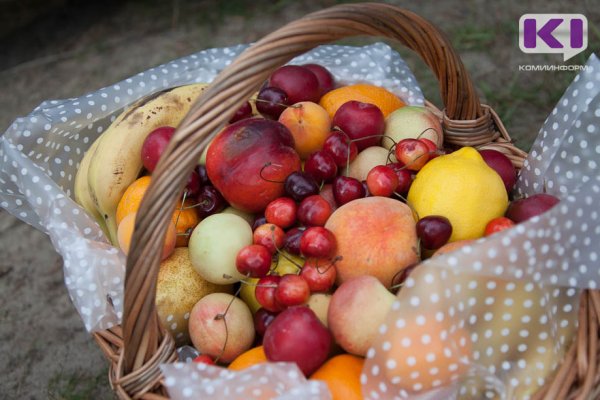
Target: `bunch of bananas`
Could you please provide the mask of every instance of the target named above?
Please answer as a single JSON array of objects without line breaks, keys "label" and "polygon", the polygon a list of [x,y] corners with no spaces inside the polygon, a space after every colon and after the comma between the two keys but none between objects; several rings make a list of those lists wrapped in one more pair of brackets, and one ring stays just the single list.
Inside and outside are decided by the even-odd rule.
[{"label": "bunch of bananas", "polygon": [[191,106],[208,85],[203,83],[182,86],[158,92],[140,100],[124,110],[106,130],[90,147],[82,159],[75,181],[74,193],[76,201],[95,219],[113,244],[117,244],[117,231],[116,212],[119,201],[127,187],[139,176],[142,170],[141,148],[148,134],[158,127],[169,126],[177,127],[188,112]]}]

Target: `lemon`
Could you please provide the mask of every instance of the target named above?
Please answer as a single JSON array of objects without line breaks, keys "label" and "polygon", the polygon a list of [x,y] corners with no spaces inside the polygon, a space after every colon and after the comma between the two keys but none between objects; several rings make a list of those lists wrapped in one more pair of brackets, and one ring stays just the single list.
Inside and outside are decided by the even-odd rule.
[{"label": "lemon", "polygon": [[475,239],[483,236],[486,224],[492,219],[504,215],[508,205],[508,196],[501,177],[492,168],[487,165],[477,150],[471,147],[464,147],[459,150],[447,155],[440,156],[428,162],[417,174],[409,190],[407,200],[420,218],[430,215],[440,215],[446,217],[451,223],[453,229],[449,242],[468,239]]}]

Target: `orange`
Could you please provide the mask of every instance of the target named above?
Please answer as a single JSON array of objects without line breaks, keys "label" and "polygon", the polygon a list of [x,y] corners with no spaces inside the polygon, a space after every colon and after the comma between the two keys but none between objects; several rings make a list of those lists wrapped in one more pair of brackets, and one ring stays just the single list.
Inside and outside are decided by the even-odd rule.
[{"label": "orange", "polygon": [[326,382],[334,400],[359,400],[363,399],[361,389],[360,377],[364,362],[363,358],[348,354],[342,354],[333,357],[323,364],[309,379],[320,380]]},{"label": "orange", "polygon": [[144,176],[131,183],[125,191],[117,206],[116,221],[118,226],[124,217],[133,212],[137,212],[139,208],[142,199],[151,181],[151,176]]},{"label": "orange", "polygon": [[172,217],[172,221],[176,226],[177,236],[176,247],[184,247],[188,246],[189,239],[191,235],[191,231],[200,221],[195,208],[186,208],[194,206],[194,202],[190,200],[186,200],[183,205],[183,209],[181,209],[181,201],[174,211]]},{"label": "orange", "polygon": [[231,362],[228,368],[237,371],[242,370],[257,364],[263,363],[268,361],[264,351],[264,349],[262,345],[250,349],[240,355],[235,359]]},{"label": "orange", "polygon": [[[123,252],[127,255],[130,249],[132,236],[134,231],[135,225],[136,212],[132,212],[124,217],[117,227],[117,237],[119,246]],[[163,247],[161,260],[165,259],[174,251],[176,243],[176,229],[174,223],[169,224]]]},{"label": "orange", "polygon": [[363,83],[341,87],[333,90],[327,93],[321,98],[319,103],[329,114],[332,119],[340,106],[349,101],[358,101],[375,105],[380,109],[385,117],[397,109],[406,105],[403,101],[399,99],[396,95],[381,87]]}]

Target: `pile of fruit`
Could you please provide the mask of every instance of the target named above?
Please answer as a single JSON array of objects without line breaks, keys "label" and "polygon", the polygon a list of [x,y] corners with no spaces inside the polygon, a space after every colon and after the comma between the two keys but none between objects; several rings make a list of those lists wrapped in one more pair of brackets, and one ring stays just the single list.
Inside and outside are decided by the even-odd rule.
[{"label": "pile of fruit", "polygon": [[[422,260],[507,228],[550,209],[559,200],[545,193],[510,201],[517,174],[508,157],[495,150],[445,149],[439,118],[425,108],[405,105],[397,96],[383,88],[367,84],[339,86],[326,68],[312,64],[300,66],[283,66],[274,72],[255,96],[244,104],[205,150],[177,204],[173,204],[173,215],[163,248],[156,298],[159,319],[181,345],[191,342],[201,354],[196,361],[242,369],[264,361],[294,361],[306,376],[327,381],[335,399],[360,398],[360,373],[364,358],[403,281]],[[175,129],[205,85],[198,84],[171,89],[146,98],[124,111],[90,148],[80,166],[75,188],[76,200],[94,216],[116,246],[128,253],[137,210],[154,170]]]}]

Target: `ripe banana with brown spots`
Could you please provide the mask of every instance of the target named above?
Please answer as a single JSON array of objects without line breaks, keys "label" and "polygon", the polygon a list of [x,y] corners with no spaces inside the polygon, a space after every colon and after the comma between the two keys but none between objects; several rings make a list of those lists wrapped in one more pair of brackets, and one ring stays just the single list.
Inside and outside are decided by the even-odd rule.
[{"label": "ripe banana with brown spots", "polygon": [[131,183],[137,179],[143,167],[141,156],[141,148],[148,134],[157,128],[164,126],[177,127],[188,112],[191,106],[207,86],[206,84],[192,84],[162,91],[142,99],[124,111],[97,140],[98,144],[90,156],[87,180],[89,195],[94,205],[95,210],[92,214],[97,215],[103,220],[112,243],[117,245],[117,234],[116,211],[119,202],[124,192]]}]

